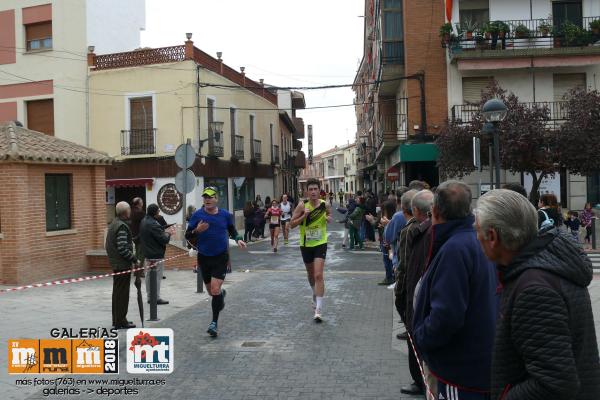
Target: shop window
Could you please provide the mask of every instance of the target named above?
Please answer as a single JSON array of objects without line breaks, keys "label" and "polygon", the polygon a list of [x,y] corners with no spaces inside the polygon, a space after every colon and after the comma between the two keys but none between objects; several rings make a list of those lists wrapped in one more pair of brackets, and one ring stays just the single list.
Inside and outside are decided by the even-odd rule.
[{"label": "shop window", "polygon": [[234,200],[234,209],[239,210],[243,209],[247,201],[254,201],[255,197],[255,182],[253,178],[235,177],[237,178],[233,178]]}]

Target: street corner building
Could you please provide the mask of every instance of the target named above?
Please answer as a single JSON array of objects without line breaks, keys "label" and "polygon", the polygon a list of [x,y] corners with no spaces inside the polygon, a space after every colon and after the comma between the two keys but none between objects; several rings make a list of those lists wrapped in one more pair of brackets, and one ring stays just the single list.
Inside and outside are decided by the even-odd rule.
[{"label": "street corner building", "polygon": [[0,185],[3,194],[0,199],[0,284],[24,284],[80,275],[89,269],[86,253],[93,249],[101,248],[105,226],[106,210],[105,168],[114,160],[104,153],[39,132],[26,129],[12,122],[0,125]]}]

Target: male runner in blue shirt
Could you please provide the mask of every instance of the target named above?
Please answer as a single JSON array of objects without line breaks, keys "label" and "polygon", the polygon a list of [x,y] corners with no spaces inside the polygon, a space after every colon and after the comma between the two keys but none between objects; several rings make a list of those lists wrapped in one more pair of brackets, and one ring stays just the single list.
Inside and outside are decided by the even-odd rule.
[{"label": "male runner in blue shirt", "polygon": [[198,254],[198,263],[207,291],[212,297],[212,306],[213,318],[206,333],[215,338],[218,334],[217,326],[219,314],[224,307],[225,290],[221,288],[225,278],[229,259],[228,242],[229,237],[235,240],[240,248],[246,248],[246,244],[236,230],[233,216],[229,211],[218,208],[217,190],[213,187],[206,187],[202,193],[203,201],[203,207],[194,212],[189,221],[187,229],[195,234]]}]

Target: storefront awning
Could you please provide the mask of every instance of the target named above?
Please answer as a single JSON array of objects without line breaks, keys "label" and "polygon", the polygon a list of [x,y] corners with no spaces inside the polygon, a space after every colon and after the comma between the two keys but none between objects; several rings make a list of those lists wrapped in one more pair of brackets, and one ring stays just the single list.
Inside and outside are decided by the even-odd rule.
[{"label": "storefront awning", "polygon": [[106,187],[137,187],[144,186],[148,184],[154,184],[154,178],[139,178],[135,179],[106,179]]},{"label": "storefront awning", "polygon": [[421,143],[417,144],[402,144],[399,149],[400,153],[400,162],[408,162],[431,161],[436,161],[438,157],[439,151],[437,147],[434,143]]}]

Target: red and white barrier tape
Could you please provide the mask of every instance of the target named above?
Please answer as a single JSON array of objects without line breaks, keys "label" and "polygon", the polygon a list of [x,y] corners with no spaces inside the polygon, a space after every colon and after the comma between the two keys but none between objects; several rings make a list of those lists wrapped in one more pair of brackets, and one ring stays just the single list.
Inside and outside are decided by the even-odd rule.
[{"label": "red and white barrier tape", "polygon": [[409,332],[408,335],[408,341],[413,350],[416,359],[418,364],[419,368],[424,384],[427,394],[426,398],[429,400],[437,400],[435,395],[432,391],[428,384],[427,379],[427,378],[423,369],[422,362],[418,355],[416,348],[413,341],[412,336]]},{"label": "red and white barrier tape", "polygon": [[[106,278],[108,277],[126,274],[152,268],[160,262],[155,262],[146,266],[123,271],[116,272],[99,275],[68,279],[35,284],[27,285],[5,289],[0,289],[0,294],[5,293],[25,290],[35,288],[69,284]],[[187,252],[171,257],[170,257],[160,261],[164,262],[183,256],[188,256]]]}]

